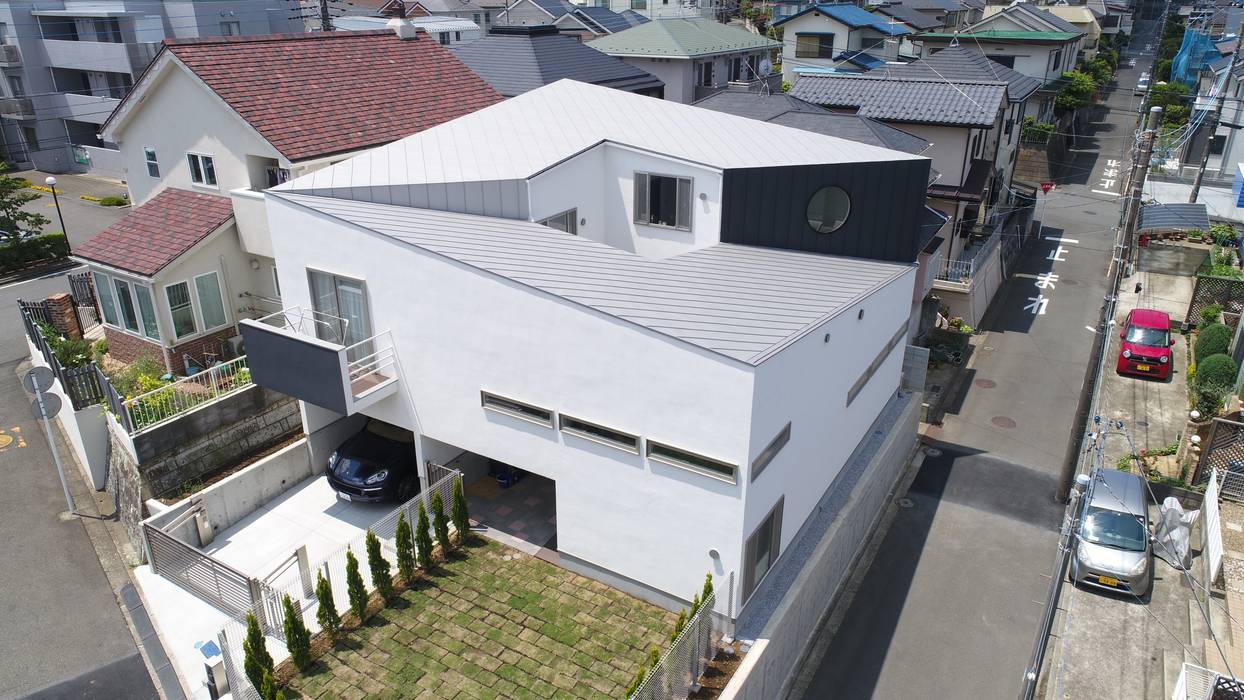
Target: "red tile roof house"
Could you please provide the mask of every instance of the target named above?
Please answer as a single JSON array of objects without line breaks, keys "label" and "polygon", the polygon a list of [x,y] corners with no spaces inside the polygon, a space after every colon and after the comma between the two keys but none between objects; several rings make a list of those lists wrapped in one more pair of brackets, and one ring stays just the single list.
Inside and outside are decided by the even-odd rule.
[{"label": "red tile roof house", "polygon": [[268,233],[263,191],[271,186],[501,101],[502,97],[436,41],[396,19],[387,30],[169,40],[101,129],[103,138],[117,144],[135,210],[76,250],[76,256],[92,268],[111,354],[124,362],[149,354],[177,374],[227,355],[239,319],[257,317],[279,310],[280,286]]}]

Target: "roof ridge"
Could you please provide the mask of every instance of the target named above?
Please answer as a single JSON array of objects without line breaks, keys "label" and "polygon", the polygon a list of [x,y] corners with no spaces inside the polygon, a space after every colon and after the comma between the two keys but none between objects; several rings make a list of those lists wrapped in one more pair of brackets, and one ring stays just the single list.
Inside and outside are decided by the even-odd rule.
[{"label": "roof ridge", "polygon": [[801,76],[801,80],[810,78],[823,79],[869,80],[877,82],[909,82],[960,85],[976,85],[1006,87],[1008,82],[1001,80],[986,80],[948,79],[936,77],[925,77],[894,75],[887,70],[887,76],[875,76],[868,73],[856,74],[847,73],[837,74],[809,74]]},{"label": "roof ridge", "polygon": [[382,29],[354,30],[344,30],[329,32],[284,33],[260,35],[245,35],[163,39],[163,45],[171,47],[184,46],[201,46],[219,44],[266,43],[285,41],[327,40],[386,35],[397,37],[392,29],[384,28]]}]

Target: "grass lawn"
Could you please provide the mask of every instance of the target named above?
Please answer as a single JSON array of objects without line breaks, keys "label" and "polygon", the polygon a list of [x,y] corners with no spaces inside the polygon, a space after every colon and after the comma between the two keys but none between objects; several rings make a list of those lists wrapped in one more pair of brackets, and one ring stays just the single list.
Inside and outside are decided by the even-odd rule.
[{"label": "grass lawn", "polygon": [[620,698],[651,645],[665,646],[676,615],[593,580],[587,579],[496,543],[477,539],[466,551],[441,567],[439,572],[404,592],[360,628],[345,635],[330,652],[288,685],[287,696],[324,699],[391,698]]}]

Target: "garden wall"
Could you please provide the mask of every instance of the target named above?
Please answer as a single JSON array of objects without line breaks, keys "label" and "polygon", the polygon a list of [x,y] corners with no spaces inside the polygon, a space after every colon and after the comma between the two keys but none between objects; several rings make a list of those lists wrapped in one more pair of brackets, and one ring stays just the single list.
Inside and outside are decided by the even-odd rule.
[{"label": "garden wall", "polygon": [[[79,464],[83,468],[93,489],[100,490],[104,488],[107,474],[107,429],[102,410],[98,405],[91,405],[75,411],[71,400],[58,378],[48,392],[58,396],[61,401],[62,407],[56,418]],[[27,343],[32,366],[49,366],[39,349],[33,346],[27,336]]]}]

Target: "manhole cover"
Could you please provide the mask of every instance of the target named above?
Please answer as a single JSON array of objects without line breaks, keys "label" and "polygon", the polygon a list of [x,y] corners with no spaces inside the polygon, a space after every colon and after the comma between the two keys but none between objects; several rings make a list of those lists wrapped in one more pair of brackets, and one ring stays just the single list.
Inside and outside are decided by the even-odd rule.
[{"label": "manhole cover", "polygon": [[974,385],[980,388],[987,389],[995,388],[998,384],[993,380],[981,378],[974,381]]},{"label": "manhole cover", "polygon": [[911,499],[906,497],[902,497],[897,499],[896,504],[901,508],[905,509],[909,509],[914,506],[914,501]]},{"label": "manhole cover", "polygon": [[991,423],[995,426],[1000,428],[1011,429],[1015,428],[1017,425],[1016,421],[1006,416],[996,416],[991,419]]},{"label": "manhole cover", "polygon": [[992,346],[983,346],[981,350],[991,352],[995,350],[996,349]]}]

